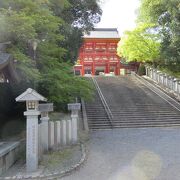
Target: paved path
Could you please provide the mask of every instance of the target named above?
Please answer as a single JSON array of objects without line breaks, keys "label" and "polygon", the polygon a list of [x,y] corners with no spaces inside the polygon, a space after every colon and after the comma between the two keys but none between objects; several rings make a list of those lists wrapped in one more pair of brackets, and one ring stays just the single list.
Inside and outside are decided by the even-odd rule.
[{"label": "paved path", "polygon": [[143,129],[123,129],[107,130],[92,132],[91,135],[91,139],[89,145],[89,154],[88,159],[85,165],[71,175],[63,178],[65,180],[180,180],[180,128],[145,128]]}]

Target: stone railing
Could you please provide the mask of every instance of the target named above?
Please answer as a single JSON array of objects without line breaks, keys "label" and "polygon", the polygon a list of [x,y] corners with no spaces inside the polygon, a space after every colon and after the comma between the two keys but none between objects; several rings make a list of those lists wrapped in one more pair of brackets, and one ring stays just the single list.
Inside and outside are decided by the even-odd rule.
[{"label": "stone railing", "polygon": [[[49,121],[48,124],[48,128],[46,129],[43,124],[44,123],[39,124],[39,146],[38,145],[39,153],[39,159],[41,159],[43,153],[48,151],[51,150],[57,150],[64,147],[68,145],[74,144],[73,139],[74,139],[73,135],[73,131],[77,131],[78,130],[74,128],[78,126],[73,126],[72,119],[68,119],[70,120]],[[48,135],[47,139],[45,135],[46,134]]]},{"label": "stone railing", "polygon": [[179,98],[180,96],[180,79],[178,79],[174,77],[160,71],[151,67],[147,66],[145,67],[146,69],[146,76],[147,76],[156,82],[169,90],[173,93],[177,95]]}]

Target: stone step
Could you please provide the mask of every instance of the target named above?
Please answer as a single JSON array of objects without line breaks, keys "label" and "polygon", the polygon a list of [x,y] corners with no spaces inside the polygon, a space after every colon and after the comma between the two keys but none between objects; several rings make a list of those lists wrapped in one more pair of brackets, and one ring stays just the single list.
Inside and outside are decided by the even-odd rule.
[{"label": "stone step", "polygon": [[180,123],[174,123],[176,124],[171,123],[173,124],[168,123],[166,124],[167,123],[164,123],[160,124],[138,124],[128,125],[130,124],[124,125],[114,125],[113,128],[140,128],[155,127],[180,127]]},{"label": "stone step", "polygon": [[123,115],[125,116],[121,115],[122,116],[116,115],[118,116],[114,115],[113,116],[114,119],[121,118],[127,118],[125,119],[130,118],[136,119],[139,118],[147,118],[145,119],[158,118],[156,119],[163,118],[161,119],[173,118],[171,119],[175,118],[180,120],[180,117],[177,115],[161,115],[153,114],[155,115],[152,114],[144,116],[146,115],[136,115],[136,116],[132,114],[133,115],[127,114],[129,115]]},{"label": "stone step", "polygon": [[105,114],[87,114],[88,118],[95,118],[106,117],[108,119],[107,115]]}]

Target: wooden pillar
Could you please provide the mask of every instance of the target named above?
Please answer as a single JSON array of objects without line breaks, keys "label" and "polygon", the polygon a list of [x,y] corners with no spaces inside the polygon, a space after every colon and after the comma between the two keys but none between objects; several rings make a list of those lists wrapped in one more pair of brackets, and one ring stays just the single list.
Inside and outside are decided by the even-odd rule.
[{"label": "wooden pillar", "polygon": [[81,74],[81,76],[84,76],[85,73],[84,68],[84,63],[82,63]]},{"label": "wooden pillar", "polygon": [[120,60],[116,65],[115,71],[115,75],[120,75]]},{"label": "wooden pillar", "polygon": [[110,63],[109,60],[106,64],[105,71],[105,73],[109,74],[110,72]]},{"label": "wooden pillar", "polygon": [[95,73],[95,62],[93,60],[92,64],[92,68],[91,73],[94,77]]}]

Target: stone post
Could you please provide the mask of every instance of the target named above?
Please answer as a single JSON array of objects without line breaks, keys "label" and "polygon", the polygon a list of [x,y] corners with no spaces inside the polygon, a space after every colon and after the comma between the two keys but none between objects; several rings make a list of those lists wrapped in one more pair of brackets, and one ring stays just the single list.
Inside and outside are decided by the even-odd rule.
[{"label": "stone post", "polygon": [[40,114],[39,110],[38,112],[38,107],[39,101],[46,101],[46,98],[45,98],[39,94],[34,90],[30,88],[28,88],[25,92],[18,96],[16,99],[17,102],[26,102],[26,107],[27,111],[23,113],[25,115],[27,120],[26,127],[26,168],[27,172],[32,172],[37,170],[38,166],[38,124],[38,117]]},{"label": "stone post", "polygon": [[37,112],[29,112],[28,111],[24,112],[24,114],[26,117],[27,118],[26,123],[26,167],[28,172],[32,172],[37,170],[38,166],[38,132],[38,115],[40,115],[40,112],[36,111]]},{"label": "stone post", "polygon": [[71,114],[72,124],[72,143],[75,144],[76,143],[78,139],[77,134],[77,125],[78,121],[77,123],[78,117],[79,116],[75,113],[73,113]]},{"label": "stone post", "polygon": [[160,76],[161,72],[159,71],[157,71],[157,76],[156,80],[159,84],[160,80]]},{"label": "stone post", "polygon": [[180,96],[180,81],[178,81],[177,88],[178,93]]},{"label": "stone post", "polygon": [[66,124],[66,120],[62,120],[61,123],[61,142],[64,147],[67,143],[67,137]]},{"label": "stone post", "polygon": [[71,144],[72,138],[72,121],[71,120],[67,120],[66,130],[67,136],[67,144]]},{"label": "stone post", "polygon": [[72,142],[73,144],[77,143],[78,139],[77,132],[78,126],[77,128],[78,121],[77,123],[78,119],[78,111],[80,110],[81,106],[81,104],[79,103],[70,103],[72,104],[68,104],[68,110],[71,110],[71,114],[72,128]]},{"label": "stone post", "polygon": [[165,78],[165,86],[168,87],[168,75],[166,73]]},{"label": "stone post", "polygon": [[50,121],[49,123],[48,132],[48,149],[52,149],[54,146],[54,122]]},{"label": "stone post", "polygon": [[149,76],[152,80],[152,68],[149,68],[149,73],[150,71]]},{"label": "stone post", "polygon": [[60,121],[56,121],[55,124],[54,129],[55,127],[54,135],[54,139],[56,148],[58,148],[60,146],[61,140],[61,125]]},{"label": "stone post", "polygon": [[48,136],[49,138],[48,133],[48,128],[49,118],[47,117],[42,117],[42,115],[40,119],[41,121],[41,144],[43,152],[49,151],[48,150]]},{"label": "stone post", "polygon": [[40,118],[41,122],[41,144],[43,152],[44,152],[48,151],[49,147],[49,141],[48,143],[49,137],[48,131],[49,132],[48,128],[49,122],[49,118],[48,113],[53,111],[53,103],[47,103],[45,104],[39,104],[39,108],[38,106],[40,113],[41,111],[41,120]]},{"label": "stone post", "polygon": [[42,124],[38,124],[38,156],[39,160],[41,160],[43,151],[41,143],[42,127]]},{"label": "stone post", "polygon": [[159,83],[162,84],[162,74],[163,73],[159,72]]},{"label": "stone post", "polygon": [[146,74],[147,77],[148,75],[148,66],[145,66]]},{"label": "stone post", "polygon": [[176,92],[177,90],[177,79],[175,77],[173,80],[173,91]]}]

